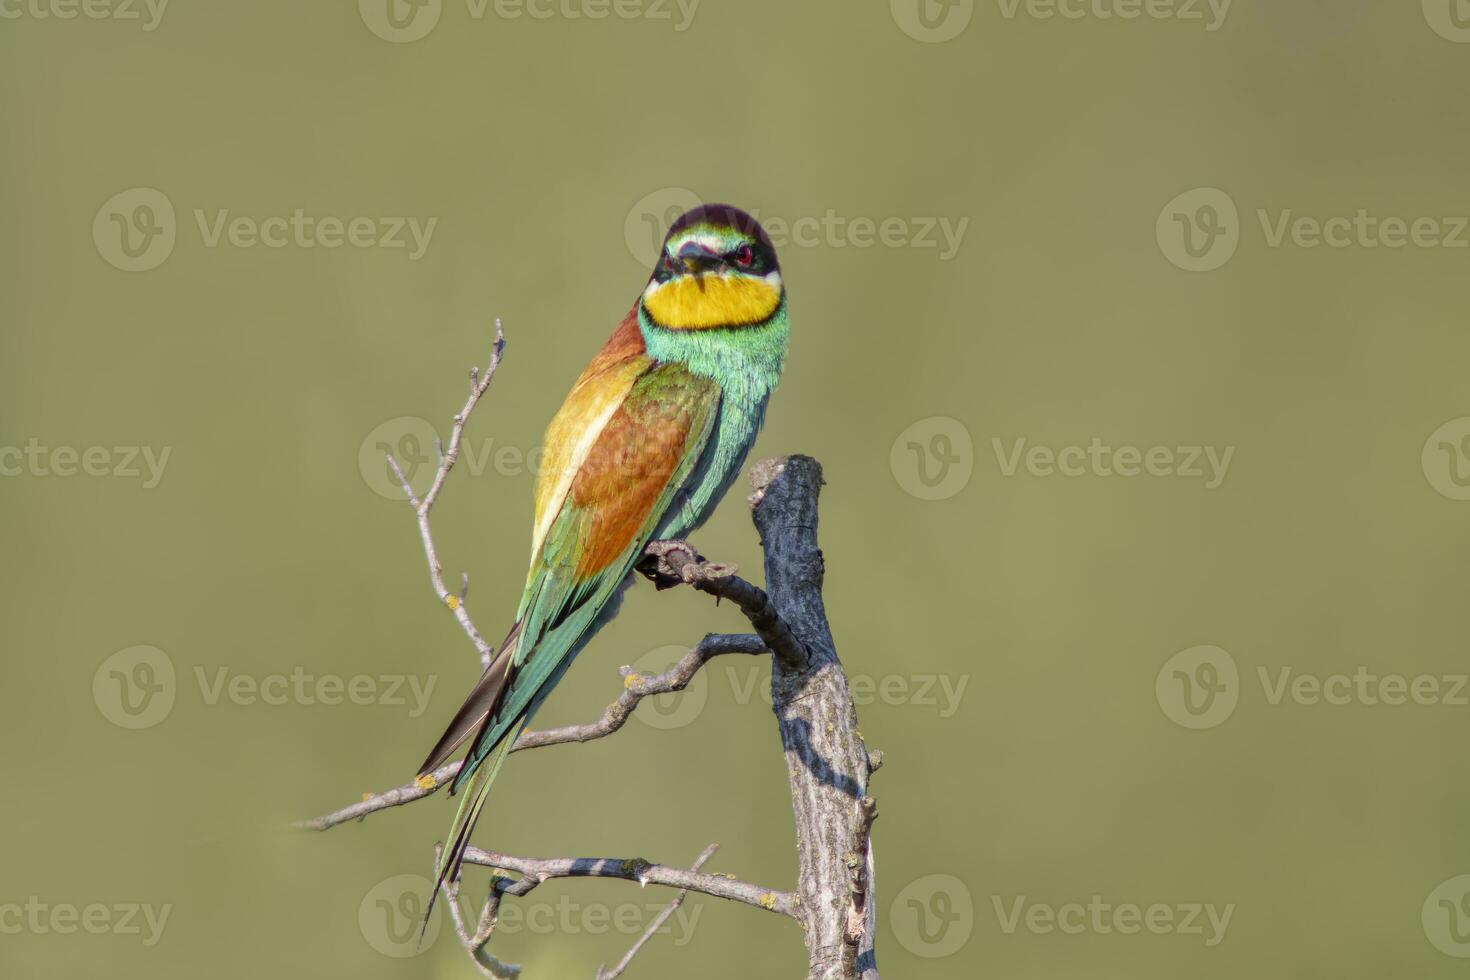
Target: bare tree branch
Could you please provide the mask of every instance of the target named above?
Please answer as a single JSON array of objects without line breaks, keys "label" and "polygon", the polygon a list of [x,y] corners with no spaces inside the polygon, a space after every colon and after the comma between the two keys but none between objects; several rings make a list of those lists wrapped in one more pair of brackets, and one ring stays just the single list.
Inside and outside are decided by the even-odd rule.
[{"label": "bare tree branch", "polygon": [[[524,897],[549,879],[586,877],[613,878],[679,888],[677,895],[609,974],[600,966],[596,980],[613,980],[625,970],[637,953],[680,906],[691,890],[797,918],[797,900],[793,894],[769,890],[720,874],[704,874],[699,871],[717,849],[717,844],[708,845],[689,871],[649,863],[640,858],[628,859],[609,858],[543,859],[511,856],[471,847],[465,852],[465,863],[492,868],[490,887],[474,934],[468,930],[459,903],[460,877],[444,885],[456,934],[482,974],[495,979],[519,977],[521,967],[499,961],[486,948],[498,923],[500,906],[505,896]],[[443,846],[436,845],[436,865]],[[502,872],[508,871],[520,876],[512,879]]]},{"label": "bare tree branch", "polygon": [[761,638],[750,634],[708,634],[688,653],[662,674],[650,676],[639,674],[626,667],[622,668],[625,689],[596,722],[539,731],[527,730],[517,739],[512,751],[570,742],[585,742],[610,735],[622,727],[642,700],[651,696],[682,691],[705,664],[715,656],[730,654],[764,654],[769,651]]},{"label": "bare tree branch", "polygon": [[[469,953],[473,962],[482,975],[493,980],[513,980],[521,975],[521,969],[518,965],[503,963],[488,952],[483,941],[479,943],[468,931],[459,902],[461,878],[457,875],[444,883],[446,903],[456,934]],[[437,868],[442,852],[442,845],[435,844],[435,867]]]},{"label": "bare tree branch", "polygon": [[776,657],[792,670],[800,670],[806,665],[809,652],[779,615],[764,591],[736,575],[736,566],[706,561],[685,540],[651,541],[645,553],[653,562],[653,579],[662,587],[683,583],[718,599],[727,599],[738,606]]},{"label": "bare tree branch", "polygon": [[463,576],[459,593],[450,592],[445,584],[430,525],[430,512],[459,456],[463,434],[469,415],[487,389],[501,361],[504,349],[504,336],[501,322],[497,317],[495,341],[490,359],[482,374],[478,367],[472,367],[469,374],[469,394],[463,407],[454,418],[447,450],[439,443],[440,462],[430,486],[422,499],[418,498],[395,458],[390,453],[386,458],[415,512],[427,560],[432,587],[438,600],[452,611],[478,652],[484,669],[488,669],[495,652],[471,620],[465,604],[468,591],[468,575]]},{"label": "bare tree branch", "polygon": [[[682,905],[688,894],[688,889],[681,889],[669,905],[664,908],[611,971],[607,970],[605,964],[600,965],[594,980],[616,980],[627,968],[636,955],[678,909]],[[690,869],[697,873],[717,849],[719,845],[712,843],[701,853]]]},{"label": "bare tree branch", "polygon": [[[798,885],[809,957],[808,980],[876,980],[876,904],[873,900],[871,822],[876,813],[864,806],[870,776],[882,759],[864,746],[845,672],[839,660],[823,603],[824,561],[817,541],[818,500],[823,480],[820,464],[808,456],[792,456],[760,461],[752,470],[751,508],[765,554],[765,581],[773,607],[809,654],[807,665],[794,671],[785,659],[773,659],[772,701],[781,733],[797,835]],[[846,859],[863,840],[863,908],[861,936],[849,939],[854,882]]]},{"label": "bare tree branch", "polygon": [[[544,730],[525,730],[512,748],[513,752],[573,742],[585,742],[608,736],[621,729],[641,701],[649,697],[683,690],[699,670],[714,657],[729,654],[762,654],[768,651],[759,637],[751,634],[708,634],[700,643],[665,672],[652,676],[637,674],[624,666],[624,690],[604,711],[600,719],[589,723]],[[360,820],[377,811],[406,804],[433,794],[456,775],[463,763],[457,759],[416,780],[378,794],[365,794],[361,801],[321,816],[295,823],[298,829],[322,831],[349,821]]]},{"label": "bare tree branch", "polygon": [[641,858],[526,858],[488,851],[472,846],[465,851],[465,863],[513,872],[521,877],[513,880],[499,876],[492,887],[502,895],[523,897],[545,881],[561,878],[611,878],[688,890],[736,902],[799,919],[797,897],[792,893],[766,888],[721,874],[711,874],[651,863]]},{"label": "bare tree branch", "polygon": [[296,829],[305,830],[324,831],[341,824],[362,819],[377,811],[410,803],[430,795],[457,773],[462,765],[462,761],[454,761],[417,780],[377,794],[364,793],[361,801],[317,817],[298,821],[294,825]]}]

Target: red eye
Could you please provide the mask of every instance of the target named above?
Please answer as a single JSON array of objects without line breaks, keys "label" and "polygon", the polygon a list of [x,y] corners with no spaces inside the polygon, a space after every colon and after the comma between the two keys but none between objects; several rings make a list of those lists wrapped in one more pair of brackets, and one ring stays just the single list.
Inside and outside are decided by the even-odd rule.
[{"label": "red eye", "polygon": [[733,254],[733,258],[736,264],[742,267],[750,267],[754,261],[754,252],[751,246],[747,245],[741,245]]}]

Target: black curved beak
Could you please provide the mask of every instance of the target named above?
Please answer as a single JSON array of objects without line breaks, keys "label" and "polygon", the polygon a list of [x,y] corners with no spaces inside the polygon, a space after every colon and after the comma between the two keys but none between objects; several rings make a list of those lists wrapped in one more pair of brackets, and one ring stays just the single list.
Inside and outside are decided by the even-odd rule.
[{"label": "black curved beak", "polygon": [[724,266],[724,258],[695,242],[686,242],[679,250],[676,257],[683,265],[686,271],[697,276],[717,271]]}]

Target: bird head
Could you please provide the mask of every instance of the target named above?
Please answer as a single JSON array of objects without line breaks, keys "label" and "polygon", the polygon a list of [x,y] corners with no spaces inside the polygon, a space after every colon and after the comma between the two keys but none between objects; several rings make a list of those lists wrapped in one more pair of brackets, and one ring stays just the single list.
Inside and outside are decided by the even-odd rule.
[{"label": "bird head", "polygon": [[778,262],[769,236],[752,216],[729,205],[705,205],[685,213],[672,224],[662,246],[660,257],[642,297],[643,312],[652,323],[671,330],[695,330],[753,326],[767,322],[781,307],[785,296]]}]

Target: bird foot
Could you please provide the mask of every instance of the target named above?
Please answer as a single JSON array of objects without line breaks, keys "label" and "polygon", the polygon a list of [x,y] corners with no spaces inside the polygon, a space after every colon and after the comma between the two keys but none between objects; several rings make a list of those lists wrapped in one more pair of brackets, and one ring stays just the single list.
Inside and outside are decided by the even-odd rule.
[{"label": "bird foot", "polygon": [[708,562],[690,543],[682,539],[670,539],[650,542],[645,547],[644,556],[635,569],[652,581],[659,591],[683,584],[694,584],[701,581],[733,575],[738,570],[732,565]]}]

